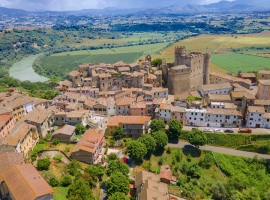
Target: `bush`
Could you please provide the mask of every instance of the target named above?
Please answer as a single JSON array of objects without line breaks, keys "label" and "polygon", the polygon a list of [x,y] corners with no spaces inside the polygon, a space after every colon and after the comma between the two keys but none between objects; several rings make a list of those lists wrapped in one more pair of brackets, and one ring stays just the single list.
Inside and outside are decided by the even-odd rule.
[{"label": "bush", "polygon": [[175,158],[177,162],[180,162],[182,157],[182,152],[180,148],[178,148],[176,154],[175,153]]},{"label": "bush", "polygon": [[171,147],[167,147],[167,151],[165,151],[169,154],[171,154],[172,150],[171,151]]},{"label": "bush", "polygon": [[50,166],[51,163],[49,159],[45,158],[43,159],[38,159],[37,164],[38,168],[41,170],[48,170]]},{"label": "bush", "polygon": [[71,163],[68,165],[68,169],[70,170],[70,174],[73,175],[75,175],[78,171],[78,170],[82,169],[82,166],[81,165],[77,160],[73,159]]},{"label": "bush", "polygon": [[75,130],[76,135],[80,135],[87,130],[86,129],[82,124],[76,124],[75,127],[76,127]]},{"label": "bush", "polygon": [[62,182],[63,186],[67,186],[71,184],[72,183],[72,179],[71,175],[67,174],[65,174],[61,179],[61,184]]},{"label": "bush", "polygon": [[200,178],[201,174],[202,171],[200,166],[197,164],[192,164],[194,165],[190,166],[188,171],[187,174],[188,175],[194,178]]},{"label": "bush", "polygon": [[65,150],[64,150],[66,153],[70,151],[71,147],[65,147]]},{"label": "bush", "polygon": [[55,155],[54,158],[56,160],[59,162],[61,162],[61,161],[63,157],[63,155],[59,153]]},{"label": "bush", "polygon": [[110,140],[109,143],[111,147],[115,146],[115,141],[114,140]]},{"label": "bush", "polygon": [[165,161],[165,157],[164,156],[160,156],[159,159],[158,165],[159,163],[159,165],[163,165],[164,161]]},{"label": "bush", "polygon": [[107,155],[108,149],[110,147],[106,146],[106,148],[104,154]]},{"label": "bush", "polygon": [[55,145],[59,144],[59,139],[55,138],[54,140],[53,138],[53,145]]},{"label": "bush", "polygon": [[46,142],[46,141],[41,139],[40,141],[39,139],[39,144],[45,144]]},{"label": "bush", "polygon": [[49,170],[47,171],[43,170],[45,171],[41,171],[39,172],[44,179],[45,179],[47,183],[50,183],[50,180],[54,178],[56,178],[56,176],[50,171]]},{"label": "bush", "polygon": [[185,161],[182,163],[181,171],[184,175],[185,174],[188,172],[189,168],[189,164]]},{"label": "bush", "polygon": [[108,156],[108,160],[116,160],[117,158],[117,157],[116,153],[110,153]]},{"label": "bush", "polygon": [[59,184],[59,182],[57,178],[52,178],[50,181],[50,185],[53,187],[57,187]]},{"label": "bush", "polygon": [[191,162],[192,158],[190,154],[188,154],[187,157],[187,161],[190,162]]},{"label": "bush", "polygon": [[186,182],[186,180],[184,179],[178,179],[177,181],[177,185],[181,186],[185,184]]}]

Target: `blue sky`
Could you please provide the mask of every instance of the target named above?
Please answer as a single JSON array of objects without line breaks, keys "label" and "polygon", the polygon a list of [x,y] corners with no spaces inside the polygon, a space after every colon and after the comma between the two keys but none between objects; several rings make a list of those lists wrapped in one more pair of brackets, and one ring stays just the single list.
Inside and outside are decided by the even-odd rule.
[{"label": "blue sky", "polygon": [[61,11],[70,10],[91,9],[93,8],[100,9],[107,7],[130,8],[150,8],[163,7],[173,5],[197,4],[207,4],[220,1],[218,0],[168,0],[170,1],[162,0],[0,0],[0,7],[17,8],[31,11],[38,10],[46,10]]}]

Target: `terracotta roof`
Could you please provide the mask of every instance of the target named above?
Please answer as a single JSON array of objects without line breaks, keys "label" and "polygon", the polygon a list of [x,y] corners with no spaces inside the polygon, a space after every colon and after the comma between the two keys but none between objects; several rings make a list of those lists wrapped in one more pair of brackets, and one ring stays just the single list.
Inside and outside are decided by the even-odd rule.
[{"label": "terracotta roof", "polygon": [[30,113],[29,112],[29,117],[27,117],[26,121],[28,121],[40,124],[44,122],[51,113],[52,115],[52,113],[57,111],[57,107],[56,106],[52,106],[47,109],[40,108],[36,109]]},{"label": "terracotta roof", "polygon": [[270,105],[270,100],[255,100],[254,106],[255,105],[262,105],[262,106],[266,105]]},{"label": "terracotta roof", "polygon": [[99,74],[99,78],[106,78],[111,77],[111,74],[101,73],[103,74]]},{"label": "terracotta roof", "polygon": [[149,74],[148,79],[155,79],[158,78],[154,75],[153,74]]},{"label": "terracotta roof", "polygon": [[258,74],[270,74],[270,70],[259,70]]},{"label": "terracotta roof", "polygon": [[71,152],[75,152],[81,150],[88,152],[95,153],[95,152],[98,147],[101,142],[102,144],[103,138],[104,140],[103,134],[99,134],[98,131],[100,129],[90,129],[86,131],[82,137],[75,146]]},{"label": "terracotta roof", "polygon": [[67,118],[82,118],[84,116],[85,112],[77,111],[71,111],[73,112],[68,112],[67,114]]},{"label": "terracotta roof", "polygon": [[70,109],[73,110],[77,107],[79,106],[79,107],[83,105],[82,103],[68,103],[66,107],[66,109]]},{"label": "terracotta roof", "polygon": [[52,135],[60,134],[69,135],[71,136],[74,132],[76,127],[74,126],[68,125],[66,125],[62,128],[58,128]]},{"label": "terracotta roof", "polygon": [[12,107],[1,107],[0,109],[0,113],[1,115],[4,114],[11,114],[13,111]]},{"label": "terracotta roof", "polygon": [[171,110],[173,106],[170,104],[161,104],[159,108],[161,111],[161,109],[164,110]]},{"label": "terracotta roof", "polygon": [[231,101],[231,98],[229,94],[210,94],[209,97],[210,100],[213,101]]},{"label": "terracotta roof", "polygon": [[266,86],[264,85],[269,86],[270,84],[270,80],[266,79],[268,80],[259,80],[259,84],[263,85]]},{"label": "terracotta roof", "polygon": [[228,89],[232,89],[232,87],[230,83],[228,82],[225,83],[215,84],[204,85],[198,86],[202,88],[202,90],[206,92],[207,91],[217,90]]},{"label": "terracotta roof", "polygon": [[253,113],[265,113],[265,108],[264,107],[254,106],[249,106],[248,108],[248,112]]},{"label": "terracotta roof", "polygon": [[112,116],[114,117],[110,117],[108,121],[107,126],[117,126],[120,124],[118,123],[127,124],[145,124],[145,122],[147,122],[151,120],[151,117],[145,116]]},{"label": "terracotta roof", "polygon": [[63,89],[63,85],[58,85],[60,86],[56,86],[55,89],[63,90],[61,89]]},{"label": "terracotta roof", "polygon": [[65,80],[61,82],[61,84],[69,87],[72,87],[72,82],[69,81],[69,80]]},{"label": "terracotta roof", "polygon": [[148,179],[158,182],[160,179],[159,175],[153,174],[155,173],[148,172],[144,170],[143,170],[139,172],[135,175],[135,187],[138,187],[136,186],[142,183],[142,181],[144,181]]},{"label": "terracotta roof", "polygon": [[233,108],[231,109],[235,109],[238,107],[233,103],[224,103],[225,108],[228,109]]},{"label": "terracotta roof", "polygon": [[251,84],[251,80],[247,79],[244,79],[236,77],[226,74],[219,72],[211,72],[210,75],[211,77],[211,75],[219,77],[223,79],[227,79],[228,81],[237,82],[244,82],[248,84]]},{"label": "terracotta roof", "polygon": [[124,72],[130,71],[130,68],[128,67],[119,67],[118,70],[119,72],[123,72],[126,71]]},{"label": "terracotta roof", "polygon": [[80,97],[80,94],[78,93],[67,92],[63,95],[66,96],[67,99],[71,99],[76,100]]},{"label": "terracotta roof", "polygon": [[71,71],[69,74],[69,76],[76,76],[80,74],[80,72],[73,70],[75,71]]},{"label": "terracotta roof", "polygon": [[153,104],[157,105],[161,105],[163,101],[165,98],[154,98],[153,103]]},{"label": "terracotta roof", "polygon": [[3,175],[3,178],[9,189],[9,190],[14,198],[15,199],[22,199],[33,200],[39,197],[49,194],[54,193],[54,191],[44,179],[33,166],[32,164],[25,164],[23,165],[18,165],[12,168],[7,172]]},{"label": "terracotta roof", "polygon": [[21,153],[15,152],[7,152],[2,154],[1,153],[0,160],[0,182],[4,181],[3,180],[2,175],[6,172],[11,168],[17,165],[23,164],[24,162],[24,160]]},{"label": "terracotta roof", "polygon": [[11,118],[12,120],[12,115],[0,115],[0,128],[4,126]]},{"label": "terracotta roof", "polygon": [[136,72],[132,72],[134,73],[130,76],[135,77],[139,76],[143,76],[145,75],[141,72],[140,72],[134,71]]},{"label": "terracotta roof", "polygon": [[231,94],[232,97],[237,98],[242,98],[248,93],[241,91],[232,91]]},{"label": "terracotta roof", "polygon": [[24,97],[14,100],[10,102],[3,102],[4,105],[8,107],[14,108],[25,105],[29,103],[33,102],[32,98],[27,96],[25,97]]},{"label": "terracotta roof", "polygon": [[201,95],[197,92],[199,91],[194,91],[190,92],[186,92],[179,94],[174,95],[175,99],[178,98],[180,100],[187,100],[187,97],[190,96],[201,97]]},{"label": "terracotta roof", "polygon": [[135,104],[136,105],[131,105],[130,109],[131,108],[141,108],[139,109],[144,108],[146,108],[146,104],[145,101],[141,101]]},{"label": "terracotta roof", "polygon": [[240,73],[243,78],[256,78],[256,77],[255,73]]},{"label": "terracotta roof", "polygon": [[132,103],[133,100],[134,102],[134,98],[130,97],[125,97],[117,99],[116,100],[116,105],[118,106],[131,105]]}]

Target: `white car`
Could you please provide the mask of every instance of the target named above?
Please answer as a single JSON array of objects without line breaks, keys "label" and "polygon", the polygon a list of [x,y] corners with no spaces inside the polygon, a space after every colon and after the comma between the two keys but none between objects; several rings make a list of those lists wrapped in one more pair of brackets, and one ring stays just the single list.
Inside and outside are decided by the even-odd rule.
[{"label": "white car", "polygon": [[203,129],[203,132],[212,132],[212,130],[210,129]]},{"label": "white car", "polygon": [[219,129],[215,129],[214,132],[217,133],[223,133],[223,130]]}]

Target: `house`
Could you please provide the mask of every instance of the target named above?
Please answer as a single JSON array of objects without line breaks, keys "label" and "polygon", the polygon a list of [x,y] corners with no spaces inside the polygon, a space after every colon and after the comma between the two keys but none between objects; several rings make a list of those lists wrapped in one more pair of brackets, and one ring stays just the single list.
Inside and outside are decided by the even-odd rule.
[{"label": "house", "polygon": [[90,129],[86,131],[82,137],[71,151],[71,158],[79,161],[84,162],[88,164],[94,164],[98,161],[98,157],[102,150],[102,147],[104,139],[103,134],[99,134],[99,129]]},{"label": "house", "polygon": [[211,94],[211,92],[208,99],[209,101],[209,103],[214,102],[231,102],[231,98],[230,94]]},{"label": "house", "polygon": [[270,79],[270,70],[259,70],[257,77],[257,81],[259,82],[259,80],[266,80]]},{"label": "house", "polygon": [[208,96],[210,93],[213,94],[229,94],[230,92],[233,88],[229,82],[225,82],[227,83],[212,84],[206,85],[197,86],[199,87],[197,89],[201,96],[204,97]]},{"label": "house", "polygon": [[161,104],[159,108],[159,119],[163,120],[166,123],[164,124],[169,124],[169,123],[172,118],[172,116],[171,111],[173,106],[170,104]]},{"label": "house", "polygon": [[188,125],[201,126],[205,126],[205,119],[206,111],[208,110],[204,109],[186,109],[186,115],[185,124]]},{"label": "house", "polygon": [[65,94],[68,90],[68,89],[72,87],[72,82],[68,81],[70,80],[66,80],[61,83],[62,85],[62,90]]},{"label": "house", "polygon": [[186,115],[185,108],[183,107],[172,107],[171,112],[171,119],[176,119],[181,122],[182,125],[185,126],[185,121]]},{"label": "house", "polygon": [[263,119],[265,112],[265,111],[264,107],[253,106],[249,106],[246,114],[246,126],[252,128],[261,128],[263,124]]},{"label": "house", "polygon": [[265,113],[263,117],[263,128],[270,128],[270,113]]},{"label": "house", "polygon": [[73,83],[73,87],[77,87],[78,84],[79,86],[82,82],[83,78],[83,73],[81,73],[77,71],[73,70],[75,71],[71,71],[69,74],[69,80]]},{"label": "house", "polygon": [[68,111],[66,112],[76,111],[80,111],[84,109],[83,107],[83,103],[79,103],[77,102],[75,103],[67,103],[65,107],[64,106],[64,110]]},{"label": "house", "polygon": [[66,116],[66,118],[68,122],[69,125],[72,125],[81,124],[85,126],[86,126],[86,122],[89,112],[90,111],[83,110],[81,111],[76,111],[68,112]]},{"label": "house", "polygon": [[101,98],[97,99],[95,104],[93,106],[95,113],[103,115],[106,115],[107,113],[107,99],[105,98]]},{"label": "house", "polygon": [[210,127],[240,127],[242,123],[242,119],[243,117],[241,113],[235,109],[225,109],[220,108],[220,109],[215,108],[211,109],[209,107],[206,112],[206,116],[205,121],[207,126]]},{"label": "house", "polygon": [[17,165],[13,167],[3,174],[3,181],[1,185],[3,185],[3,195],[9,199],[19,200],[23,199],[32,200],[49,200],[53,199],[53,195],[54,191],[50,186],[45,180],[33,166],[32,164],[25,164],[21,165]]},{"label": "house", "polygon": [[217,109],[236,109],[237,107],[234,103],[230,103],[216,102],[211,102],[210,104],[210,108]]},{"label": "house", "polygon": [[113,116],[115,116],[117,112],[116,111],[116,106],[115,99],[112,97],[108,97],[107,100],[107,115],[108,117]]},{"label": "house", "polygon": [[147,115],[146,108],[146,103],[145,101],[141,101],[137,103],[133,103],[130,107],[130,116],[145,116]]},{"label": "house", "polygon": [[37,130],[39,134],[40,138],[45,138],[48,132],[49,127],[51,127],[54,123],[53,118],[54,120],[54,114],[57,110],[57,108],[56,106],[52,106],[47,109],[37,109],[30,113],[29,114],[25,121],[26,122],[33,125],[37,127]]},{"label": "house", "polygon": [[265,108],[265,112],[268,113],[270,113],[270,100],[255,100],[254,105],[255,106],[263,107],[262,106]]},{"label": "house", "polygon": [[256,78],[257,78],[255,74],[256,73],[238,73],[236,76],[236,77],[244,79],[248,79],[252,82],[250,83],[256,83]]},{"label": "house", "polygon": [[258,85],[257,98],[263,100],[270,100],[270,78],[268,81],[268,79],[266,80],[260,80],[258,81]]},{"label": "house", "polygon": [[34,146],[38,143],[39,139],[39,134],[38,136],[37,128],[33,125],[27,123],[23,121],[19,121],[14,127],[7,136],[1,139],[0,140],[0,154],[7,152],[17,152],[22,153],[23,157],[27,155],[29,150],[32,150]]},{"label": "house", "polygon": [[122,127],[124,130],[126,139],[127,138],[138,139],[142,134],[147,133],[148,133],[149,126],[151,121],[151,117],[145,116],[112,116],[114,117],[110,117],[107,124],[107,133],[109,136],[113,136],[113,134],[117,127]]},{"label": "house", "polygon": [[58,112],[54,114],[54,125],[57,126],[63,126],[67,124],[68,124],[67,113],[65,112]]},{"label": "house", "polygon": [[92,78],[88,77],[83,79],[83,84],[84,86],[88,86],[92,87]]},{"label": "house", "polygon": [[67,142],[72,140],[72,139],[75,135],[75,128],[77,127],[69,125],[64,125],[66,126],[60,127],[55,131],[54,132],[52,135],[52,139],[55,139],[56,138],[60,140],[60,141]]},{"label": "house", "polygon": [[160,182],[160,180],[159,175],[155,175],[154,173],[147,172],[143,170],[135,175],[135,181],[134,185],[136,193],[137,199],[144,200],[151,200],[155,199],[162,200],[170,200],[170,195],[167,184],[165,183]]},{"label": "house", "polygon": [[133,100],[134,102],[134,98],[130,97],[125,97],[117,99],[116,100],[116,111],[117,115],[129,115],[130,113],[130,105],[131,107]]},{"label": "house", "polygon": [[66,92],[64,95],[64,98],[66,99],[63,99],[68,101],[71,102],[78,102],[80,95],[79,93]]},{"label": "house", "polygon": [[5,137],[13,128],[15,124],[15,120],[13,119],[13,115],[0,115],[0,139]]},{"label": "house", "polygon": [[172,173],[171,169],[169,165],[162,165],[160,169],[160,174],[159,172],[160,179],[162,182],[167,183],[171,183],[175,181],[176,181],[176,177],[172,175]]}]

